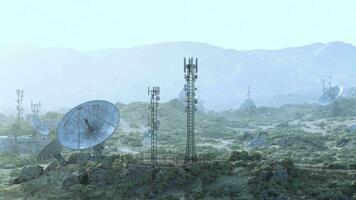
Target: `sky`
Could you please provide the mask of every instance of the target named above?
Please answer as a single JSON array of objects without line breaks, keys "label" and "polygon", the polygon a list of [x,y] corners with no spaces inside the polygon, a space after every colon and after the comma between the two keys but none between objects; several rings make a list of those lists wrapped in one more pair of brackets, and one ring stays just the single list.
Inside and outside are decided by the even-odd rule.
[{"label": "sky", "polygon": [[202,42],[226,48],[231,48],[240,50],[261,49],[276,49],[294,46],[299,46],[317,42],[341,41],[356,44],[356,1],[350,0],[228,0],[118,0],[0,0],[0,46],[5,46],[29,44],[44,47],[61,47],[72,48],[83,51],[92,51],[111,48],[126,48],[162,42],[175,41],[187,41]]}]

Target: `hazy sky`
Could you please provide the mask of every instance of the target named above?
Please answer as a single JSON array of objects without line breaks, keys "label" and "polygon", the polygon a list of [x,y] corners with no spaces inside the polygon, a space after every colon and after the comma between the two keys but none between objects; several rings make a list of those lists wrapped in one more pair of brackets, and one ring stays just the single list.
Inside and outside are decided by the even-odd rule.
[{"label": "hazy sky", "polygon": [[338,40],[356,44],[356,1],[350,0],[238,0],[147,0],[0,0],[0,46],[18,44],[33,44],[43,47],[53,46],[74,48],[81,50],[94,50],[106,48],[122,48],[167,41],[195,41],[209,43],[214,45],[242,50],[249,49],[271,49],[302,45],[317,42],[326,42]]}]

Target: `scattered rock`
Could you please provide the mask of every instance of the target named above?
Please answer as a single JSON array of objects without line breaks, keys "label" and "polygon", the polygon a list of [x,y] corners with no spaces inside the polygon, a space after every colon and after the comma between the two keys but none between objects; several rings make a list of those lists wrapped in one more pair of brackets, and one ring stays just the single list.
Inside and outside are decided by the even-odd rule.
[{"label": "scattered rock", "polygon": [[40,166],[28,166],[23,168],[18,178],[15,179],[13,183],[16,184],[17,184],[28,181],[35,179],[42,175],[43,171],[43,168]]},{"label": "scattered rock", "polygon": [[91,157],[90,153],[73,153],[73,155],[72,153],[68,159],[67,164],[83,164],[87,163],[90,159]]},{"label": "scattered rock", "polygon": [[240,137],[242,140],[249,140],[253,139],[253,137],[251,133],[246,131],[244,132],[243,133]]},{"label": "scattered rock", "polygon": [[89,182],[88,171],[87,173],[86,169],[83,169],[83,168],[79,170],[78,174],[79,174],[78,178],[78,182],[83,185],[87,185]]},{"label": "scattered rock", "polygon": [[243,160],[248,160],[249,158],[248,153],[245,151],[233,151],[230,156],[229,161],[234,162],[234,161]]},{"label": "scattered rock", "polygon": [[351,139],[347,138],[342,138],[336,141],[336,146],[339,147],[343,147],[349,143]]}]

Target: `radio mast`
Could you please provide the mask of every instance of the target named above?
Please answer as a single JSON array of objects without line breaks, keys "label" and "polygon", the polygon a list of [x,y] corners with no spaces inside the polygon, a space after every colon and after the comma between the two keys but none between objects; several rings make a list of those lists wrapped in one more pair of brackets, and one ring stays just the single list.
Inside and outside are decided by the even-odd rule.
[{"label": "radio mast", "polygon": [[187,63],[185,57],[184,60],[184,70],[186,83],[184,88],[186,93],[186,100],[187,104],[186,109],[187,119],[187,123],[186,127],[187,131],[187,137],[185,155],[185,164],[197,162],[196,148],[195,143],[195,119],[196,105],[198,102],[196,95],[197,88],[195,86],[195,82],[197,78],[198,66],[198,59],[195,59],[195,63],[194,64],[193,58],[189,58]]},{"label": "radio mast", "polygon": [[[17,124],[19,131],[20,129],[22,124],[24,108],[23,109],[23,104],[24,90],[17,89],[16,91],[17,95]],[[17,136],[18,132],[16,132],[15,135],[15,139],[17,139]]]},{"label": "radio mast", "polygon": [[150,103],[149,107],[150,111],[149,122],[150,129],[149,127],[149,132],[151,135],[151,162],[152,166],[157,166],[157,134],[160,123],[158,119],[157,113],[158,107],[158,102],[160,99],[159,94],[160,96],[160,87],[156,86],[154,86],[151,90],[149,86],[148,89],[148,96],[150,96]]}]

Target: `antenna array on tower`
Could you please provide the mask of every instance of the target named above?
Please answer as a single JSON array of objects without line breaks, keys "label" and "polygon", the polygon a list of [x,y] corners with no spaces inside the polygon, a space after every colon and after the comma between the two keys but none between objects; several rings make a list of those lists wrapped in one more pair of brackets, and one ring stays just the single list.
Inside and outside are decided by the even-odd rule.
[{"label": "antenna array on tower", "polygon": [[38,117],[39,115],[39,114],[41,107],[41,102],[35,103],[34,104],[32,100],[31,103],[31,109],[34,117]]}]

